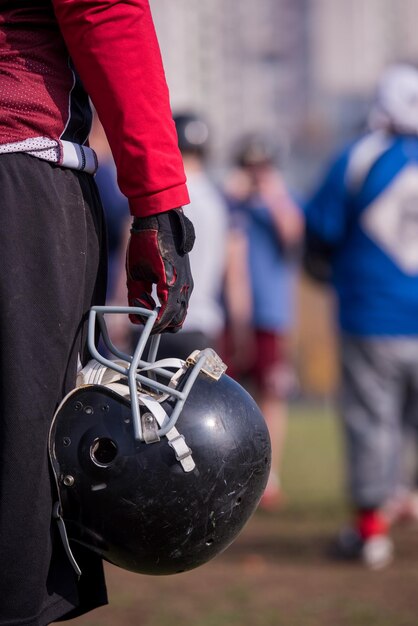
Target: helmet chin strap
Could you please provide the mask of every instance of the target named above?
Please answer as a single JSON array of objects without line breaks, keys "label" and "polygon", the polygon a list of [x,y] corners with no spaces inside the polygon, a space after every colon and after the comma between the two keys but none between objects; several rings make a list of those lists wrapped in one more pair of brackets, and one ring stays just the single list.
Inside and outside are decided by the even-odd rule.
[{"label": "helmet chin strap", "polygon": [[57,522],[58,527],[61,539],[64,549],[75,572],[78,578],[80,577],[82,573],[80,568],[74,556],[70,546],[68,537],[64,521],[62,517],[61,504],[59,500],[54,504],[53,511],[53,517]]},{"label": "helmet chin strap", "polygon": [[[168,419],[168,416],[160,403],[149,395],[140,394],[140,403],[147,407],[149,412],[142,415],[142,421],[144,440],[148,444],[160,439],[156,432],[155,424],[152,428],[154,419],[161,428]],[[186,473],[192,471],[195,467],[195,463],[192,457],[192,451],[187,444],[183,435],[182,436],[174,425],[165,435],[170,446],[173,450],[177,459]]]}]

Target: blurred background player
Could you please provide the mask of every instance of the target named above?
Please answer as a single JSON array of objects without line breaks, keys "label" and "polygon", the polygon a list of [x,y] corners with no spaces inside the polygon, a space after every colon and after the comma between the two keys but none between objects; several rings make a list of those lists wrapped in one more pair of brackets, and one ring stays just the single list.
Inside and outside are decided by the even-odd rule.
[{"label": "blurred background player", "polygon": [[225,185],[230,209],[231,226],[225,292],[228,326],[226,345],[226,358],[231,373],[250,386],[267,421],[272,442],[272,471],[261,505],[267,509],[275,508],[281,502],[280,463],[285,434],[287,413],[286,399],[294,384],[294,376],[290,358],[290,337],[294,319],[294,301],[297,272],[297,256],[303,234],[303,221],[301,213],[288,191],[277,161],[277,149],[263,135],[251,134],[242,139],[235,156],[235,168]]},{"label": "blurred background player", "polygon": [[179,333],[162,336],[158,354],[159,358],[174,356],[185,359],[195,350],[210,347],[219,350],[219,340],[224,328],[224,312],[221,302],[221,297],[225,268],[228,221],[228,209],[224,199],[208,172],[207,160],[209,147],[210,133],[208,123],[194,111],[185,111],[174,116],[178,139],[178,143],[182,156],[186,174],[190,199],[191,203],[184,209],[187,216],[193,214],[193,222],[196,234],[195,245],[189,256],[194,278],[194,289],[188,311],[187,319]]},{"label": "blurred background player", "polygon": [[354,512],[353,526],[340,532],[336,548],[341,556],[362,558],[367,565],[376,569],[385,566],[392,558],[393,546],[389,533],[387,507],[403,480],[404,462],[404,426],[406,422],[416,426],[418,422],[418,71],[410,65],[396,65],[387,69],[380,81],[375,102],[370,114],[370,132],[354,143],[337,158],[306,207],[306,267],[313,277],[331,281],[337,295],[340,334],[341,386],[340,404],[347,450],[349,492]]}]

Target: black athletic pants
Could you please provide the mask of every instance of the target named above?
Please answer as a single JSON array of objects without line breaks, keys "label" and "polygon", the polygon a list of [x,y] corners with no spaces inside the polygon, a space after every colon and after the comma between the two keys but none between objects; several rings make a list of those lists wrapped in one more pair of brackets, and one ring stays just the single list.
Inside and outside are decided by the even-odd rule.
[{"label": "black athletic pants", "polygon": [[106,278],[106,258],[102,211],[93,176],[56,166],[24,154],[0,154],[0,626],[43,626],[64,616],[73,617],[107,602],[101,561],[94,556],[75,549],[83,574],[79,582],[64,552],[51,515],[54,493],[47,453],[48,431],[53,414],[62,397],[74,387],[78,353],[85,360],[86,319],[90,305],[104,303]]}]

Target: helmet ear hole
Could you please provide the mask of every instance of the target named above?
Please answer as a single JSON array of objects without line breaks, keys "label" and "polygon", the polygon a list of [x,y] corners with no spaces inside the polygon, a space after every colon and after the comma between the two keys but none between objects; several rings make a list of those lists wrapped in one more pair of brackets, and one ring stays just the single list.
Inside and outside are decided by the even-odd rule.
[{"label": "helmet ear hole", "polygon": [[106,467],[112,464],[116,457],[117,456],[118,448],[115,442],[109,438],[103,437],[101,438],[97,438],[93,443],[90,448],[90,456],[93,462],[97,465],[101,467]]}]

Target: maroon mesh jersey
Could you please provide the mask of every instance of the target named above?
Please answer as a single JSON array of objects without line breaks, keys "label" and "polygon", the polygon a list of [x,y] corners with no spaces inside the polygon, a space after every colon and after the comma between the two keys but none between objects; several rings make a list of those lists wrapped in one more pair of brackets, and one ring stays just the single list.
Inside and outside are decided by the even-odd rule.
[{"label": "maroon mesh jersey", "polygon": [[159,49],[147,0],[131,0],[124,2],[108,0],[0,0],[0,152],[22,151],[83,170],[92,152],[85,148],[91,123],[91,114],[87,93],[91,97],[107,134],[117,166],[119,185],[129,199],[132,214],[143,215],[164,211],[188,203],[184,172],[169,104],[168,92]]}]

